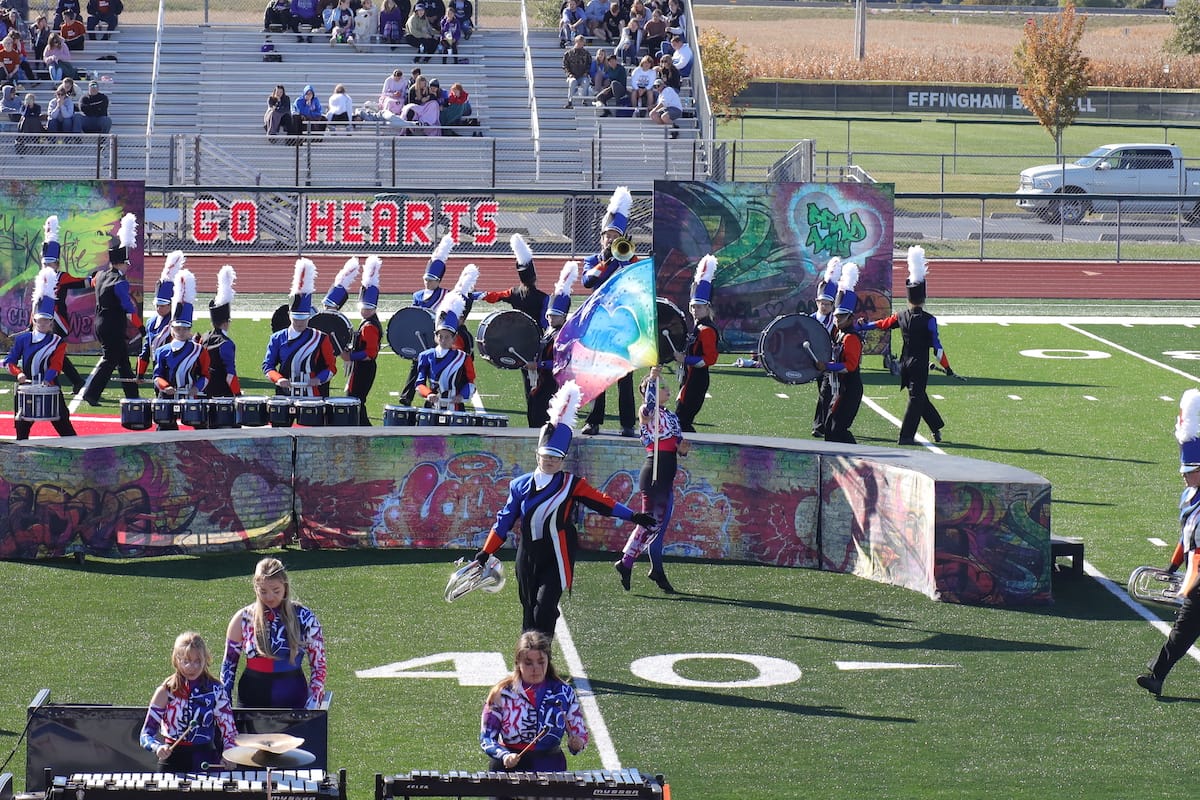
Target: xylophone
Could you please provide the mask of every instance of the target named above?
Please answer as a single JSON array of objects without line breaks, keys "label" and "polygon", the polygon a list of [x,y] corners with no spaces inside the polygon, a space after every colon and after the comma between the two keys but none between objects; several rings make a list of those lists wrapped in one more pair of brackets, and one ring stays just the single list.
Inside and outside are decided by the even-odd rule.
[{"label": "xylophone", "polygon": [[279,797],[288,800],[317,800],[322,797],[346,800],[344,769],[335,775],[315,770],[271,770],[268,788],[268,771],[219,771],[207,773],[75,773],[69,777],[55,776],[45,800],[199,800],[236,797],[240,800],[254,800],[258,798]]},{"label": "xylophone", "polygon": [[662,775],[644,776],[636,768],[616,771],[598,770],[562,772],[517,772],[417,771],[388,777],[376,774],[376,800],[418,797],[475,797],[510,796],[550,798],[633,798],[637,800],[669,800],[669,789]]}]

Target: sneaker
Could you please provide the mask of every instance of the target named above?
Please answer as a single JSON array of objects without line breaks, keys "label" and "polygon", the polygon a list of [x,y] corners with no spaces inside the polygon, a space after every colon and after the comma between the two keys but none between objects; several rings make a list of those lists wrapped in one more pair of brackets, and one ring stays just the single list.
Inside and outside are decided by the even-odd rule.
[{"label": "sneaker", "polygon": [[594,436],[598,434],[600,429],[597,425],[589,423],[585,425],[581,432],[582,435],[589,436]]},{"label": "sneaker", "polygon": [[941,428],[932,431],[933,442],[937,443],[943,442],[942,441]]},{"label": "sneaker", "polygon": [[631,591],[631,577],[632,571],[631,567],[625,566],[623,561],[617,561],[614,565],[615,570],[619,573],[622,587],[626,591]]},{"label": "sneaker", "polygon": [[1156,678],[1151,674],[1147,673],[1138,676],[1136,680],[1137,684],[1144,689],[1157,697],[1161,695],[1163,680]]},{"label": "sneaker", "polygon": [[667,578],[664,572],[652,570],[648,574],[648,578],[658,585],[663,592],[669,594],[673,594],[677,593]]},{"label": "sneaker", "polygon": [[603,102],[598,100],[594,100],[593,102],[592,100],[592,105],[597,108],[601,108],[604,106]]}]

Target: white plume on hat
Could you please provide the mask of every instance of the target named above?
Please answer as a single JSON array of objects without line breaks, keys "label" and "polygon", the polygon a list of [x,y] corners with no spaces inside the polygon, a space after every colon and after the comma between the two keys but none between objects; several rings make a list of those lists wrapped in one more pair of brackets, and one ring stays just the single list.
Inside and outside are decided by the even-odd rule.
[{"label": "white plume on hat", "polygon": [[453,294],[466,295],[472,292],[478,279],[480,272],[478,266],[473,263],[469,263],[463,269],[453,289]]},{"label": "white plume on hat", "polygon": [[439,320],[443,318],[447,312],[453,313],[455,317],[461,324],[463,311],[465,307],[465,299],[464,295],[458,292],[448,292],[439,305],[436,314]]},{"label": "white plume on hat", "polygon": [[926,260],[924,248],[915,245],[909,247],[907,255],[908,271],[908,284],[915,285],[925,282],[928,266]]},{"label": "white plume on hat", "polygon": [[454,239],[451,235],[447,233],[442,238],[432,254],[432,260],[445,261],[448,257],[454,245]]},{"label": "white plume on hat", "polygon": [[36,310],[40,301],[46,297],[56,296],[59,273],[52,267],[47,266],[40,269],[35,278],[32,296],[32,306]]},{"label": "white plume on hat", "polygon": [[194,274],[190,270],[182,269],[176,275],[174,281],[174,290],[173,301],[175,304],[184,303],[194,305],[196,298],[196,283]]},{"label": "white plume on hat", "polygon": [[556,295],[568,295],[572,292],[574,284],[578,280],[580,269],[580,265],[578,261],[571,260],[564,263],[554,287],[553,293]]},{"label": "white plume on hat", "polygon": [[314,262],[306,258],[299,258],[295,263],[293,280],[290,295],[313,294],[317,273]]},{"label": "white plume on hat", "polygon": [[168,254],[164,261],[164,265],[160,277],[160,282],[173,282],[175,277],[178,272],[186,263],[186,257],[182,250],[177,250]]},{"label": "white plume on hat", "polygon": [[853,291],[856,287],[860,274],[860,266],[852,262],[845,262],[841,264],[841,276],[838,285],[838,289]]},{"label": "white plume on hat", "polygon": [[842,266],[842,259],[838,256],[833,256],[828,261],[824,272],[823,279],[827,282],[832,282],[835,286],[840,277]]},{"label": "white plume on hat", "polygon": [[711,283],[714,277],[718,264],[717,258],[713,254],[708,254],[701,258],[697,265],[694,281],[697,284],[702,281],[707,281]]},{"label": "white plume on hat", "polygon": [[137,236],[137,217],[132,213],[128,213],[123,216],[121,221],[118,236],[121,247],[132,248],[136,246]]},{"label": "white plume on hat", "polygon": [[1180,400],[1180,408],[1175,431],[1176,440],[1181,444],[1198,439],[1200,439],[1200,390],[1190,388],[1184,392]]},{"label": "white plume on hat", "polygon": [[624,186],[619,186],[615,188],[606,210],[610,213],[620,213],[628,218],[632,203],[632,196],[628,188]]},{"label": "white plume on hat", "polygon": [[576,382],[572,380],[565,383],[559,388],[551,400],[548,409],[549,423],[555,425],[564,424],[573,429],[575,425],[577,413],[581,402],[582,393],[580,388]]},{"label": "white plume on hat", "polygon": [[362,273],[361,286],[378,286],[382,263],[382,259],[377,256],[371,256],[366,259]]},{"label": "white plume on hat", "polygon": [[225,264],[219,270],[217,276],[217,290],[213,302],[213,306],[222,306],[230,303],[234,300],[235,292],[233,287],[236,280],[236,273],[233,266],[229,264]]},{"label": "white plume on hat", "polygon": [[522,236],[518,233],[514,233],[510,239],[510,246],[514,254],[515,259],[518,264],[528,264],[533,261],[533,254]]},{"label": "white plume on hat", "polygon": [[350,257],[336,275],[333,285],[348,289],[360,272],[360,264],[357,257]]},{"label": "white plume on hat", "polygon": [[54,242],[58,241],[59,225],[59,219],[57,215],[51,215],[46,218],[44,225],[44,241],[50,242]]}]

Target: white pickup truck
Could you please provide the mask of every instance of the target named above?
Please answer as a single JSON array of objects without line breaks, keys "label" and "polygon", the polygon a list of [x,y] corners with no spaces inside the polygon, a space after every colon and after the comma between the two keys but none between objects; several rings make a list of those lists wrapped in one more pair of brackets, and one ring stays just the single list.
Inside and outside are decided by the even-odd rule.
[{"label": "white pickup truck", "polygon": [[1182,212],[1189,221],[1200,221],[1200,169],[1187,169],[1179,146],[1162,144],[1125,143],[1104,145],[1073,163],[1053,164],[1025,169],[1020,174],[1018,207],[1035,212],[1047,222],[1077,223],[1089,212],[1116,211],[1118,201],[1087,197],[1091,194],[1132,196],[1141,195],[1184,195],[1198,198],[1181,206],[1178,202],[1122,200],[1120,205],[1123,212],[1144,211]]}]

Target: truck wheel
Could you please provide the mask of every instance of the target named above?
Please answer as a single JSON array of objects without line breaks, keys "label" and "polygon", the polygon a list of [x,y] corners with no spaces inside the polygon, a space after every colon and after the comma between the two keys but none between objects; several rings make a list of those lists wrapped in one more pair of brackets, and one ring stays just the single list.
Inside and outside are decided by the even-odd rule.
[{"label": "truck wheel", "polygon": [[[1075,196],[1055,202],[1052,207],[1056,212],[1055,216],[1060,219],[1062,223],[1070,225],[1080,223],[1089,210],[1089,202],[1081,196]],[[1067,190],[1066,195],[1077,195],[1078,193]]]}]

